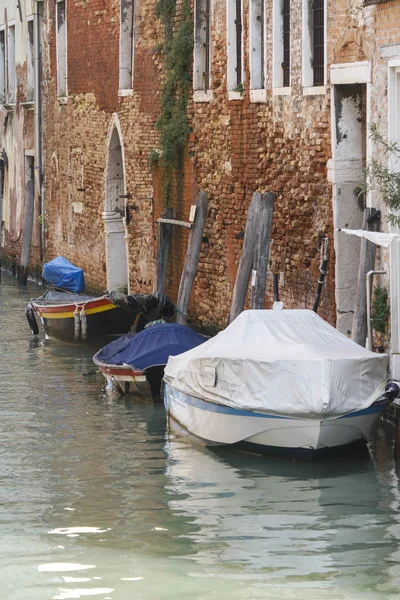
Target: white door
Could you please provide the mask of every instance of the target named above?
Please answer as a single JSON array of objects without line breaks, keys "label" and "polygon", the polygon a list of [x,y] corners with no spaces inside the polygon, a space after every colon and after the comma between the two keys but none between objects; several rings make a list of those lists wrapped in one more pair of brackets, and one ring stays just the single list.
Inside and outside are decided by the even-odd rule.
[{"label": "white door", "polygon": [[112,290],[127,291],[128,285],[128,269],[125,218],[125,203],[124,196],[125,188],[124,169],[122,151],[118,130],[114,128],[111,138],[108,153],[108,161],[106,177],[106,209],[103,213],[103,217],[105,229],[107,286],[108,290]]}]

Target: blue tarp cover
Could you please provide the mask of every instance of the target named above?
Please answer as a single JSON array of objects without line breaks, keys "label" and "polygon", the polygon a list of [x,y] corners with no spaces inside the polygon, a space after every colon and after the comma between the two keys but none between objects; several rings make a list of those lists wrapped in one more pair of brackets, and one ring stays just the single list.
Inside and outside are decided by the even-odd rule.
[{"label": "blue tarp cover", "polygon": [[142,371],[153,366],[165,365],[168,361],[169,356],[175,356],[193,348],[204,342],[205,338],[191,329],[182,325],[165,323],[150,327],[137,334],[126,334],[102,348],[96,355],[96,359],[104,363],[116,365],[128,364]]},{"label": "blue tarp cover", "polygon": [[44,265],[42,276],[47,282],[57,287],[79,294],[85,290],[84,271],[71,263],[66,258],[59,256]]}]

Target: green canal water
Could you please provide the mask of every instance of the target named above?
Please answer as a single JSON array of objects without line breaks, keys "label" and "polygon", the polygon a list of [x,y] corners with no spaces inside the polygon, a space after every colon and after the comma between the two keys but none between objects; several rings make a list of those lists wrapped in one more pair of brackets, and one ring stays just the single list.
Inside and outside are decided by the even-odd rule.
[{"label": "green canal water", "polygon": [[82,375],[93,369],[92,350],[31,337],[24,311],[28,298],[41,292],[34,284],[21,291],[11,276],[3,273],[0,296],[0,598],[6,600],[42,600],[92,597],[107,600],[149,600],[352,599],[400,599],[400,466],[393,461],[391,429],[378,428],[374,446],[366,457],[335,460],[312,464],[240,454],[227,450],[209,451],[167,432],[163,407],[107,396],[101,377]]}]

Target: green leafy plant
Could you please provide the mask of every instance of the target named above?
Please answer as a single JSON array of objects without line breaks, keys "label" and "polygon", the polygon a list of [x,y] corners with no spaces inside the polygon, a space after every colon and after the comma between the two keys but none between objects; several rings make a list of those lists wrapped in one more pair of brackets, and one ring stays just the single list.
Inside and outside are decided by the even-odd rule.
[{"label": "green leafy plant", "polygon": [[242,82],[240,83],[235,87],[233,91],[238,92],[242,94],[244,93],[244,87]]},{"label": "green leafy plant", "polygon": [[159,0],[156,6],[156,14],[162,24],[164,32],[164,38],[162,46],[165,60],[165,76],[161,93],[161,110],[156,126],[160,133],[160,146],[159,161],[162,168],[164,204],[168,206],[173,188],[173,177],[182,167],[183,151],[191,129],[187,113],[189,94],[192,84],[192,61],[194,40],[193,35],[193,22],[190,10],[189,0],[183,0],[180,17],[176,20],[176,0]]},{"label": "green leafy plant", "polygon": [[398,160],[400,166],[400,145],[396,142],[390,142],[379,132],[376,124],[370,125],[370,137],[375,144],[381,149],[385,160],[384,164],[377,159],[371,159],[365,171],[365,179],[364,184],[359,187],[359,195],[365,194],[376,185],[382,194],[382,199],[389,209],[388,218],[389,222],[395,225],[400,225],[400,172],[390,168],[389,164],[389,159]]},{"label": "green leafy plant", "polygon": [[381,333],[385,332],[390,312],[390,309],[388,299],[388,293],[385,287],[378,286],[374,288],[372,305],[371,316],[371,323],[374,330]]},{"label": "green leafy plant", "polygon": [[148,160],[149,160],[150,169],[152,169],[153,170],[157,165],[160,159],[160,156],[158,151],[153,149],[149,154]]}]

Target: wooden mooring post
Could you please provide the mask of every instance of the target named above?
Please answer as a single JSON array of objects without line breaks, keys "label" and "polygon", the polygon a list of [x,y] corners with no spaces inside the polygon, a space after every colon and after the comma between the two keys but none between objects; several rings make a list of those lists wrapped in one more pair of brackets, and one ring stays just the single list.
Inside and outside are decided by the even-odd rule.
[{"label": "wooden mooring post", "polygon": [[33,177],[27,183],[25,190],[25,210],[24,221],[23,240],[20,263],[18,271],[18,283],[24,285],[27,283],[28,269],[31,250],[32,235],[33,229],[34,207],[34,182]]},{"label": "wooden mooring post", "polygon": [[229,324],[242,312],[244,307],[254,259],[254,255],[257,236],[257,232],[259,223],[259,217],[262,204],[262,194],[256,191],[253,195],[248,211],[243,246],[238,268],[232,299],[229,317]]},{"label": "wooden mooring post", "polygon": [[[360,248],[360,259],[358,277],[356,300],[355,309],[353,320],[352,333],[352,340],[365,348],[367,334],[367,311],[366,280],[366,276],[368,272],[374,270],[375,266],[376,250],[376,245],[365,238],[362,238]],[[379,214],[375,209],[367,208],[364,211],[362,228],[371,231],[377,231],[379,227]]]},{"label": "wooden mooring post", "polygon": [[184,268],[181,277],[178,295],[177,305],[178,313],[176,319],[177,324],[185,324],[187,320],[191,292],[194,280],[197,272],[197,268],[203,236],[203,232],[206,220],[208,206],[207,193],[200,191],[196,203],[196,210],[194,220],[190,231],[186,258]]},{"label": "wooden mooring post", "polygon": [[[154,292],[164,293],[167,270],[169,253],[172,235],[173,225],[170,223],[159,222],[158,259],[156,267],[156,278],[154,288]],[[173,208],[168,207],[163,214],[163,218],[169,219],[173,219],[174,213]]]},{"label": "wooden mooring post", "polygon": [[259,219],[259,224],[255,246],[253,266],[253,284],[251,290],[251,300],[250,305],[252,309],[264,309],[266,285],[271,237],[273,215],[275,198],[275,194],[267,191],[262,198]]}]

